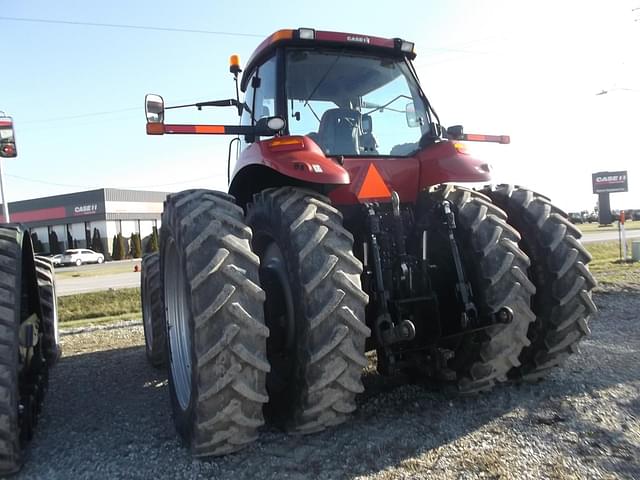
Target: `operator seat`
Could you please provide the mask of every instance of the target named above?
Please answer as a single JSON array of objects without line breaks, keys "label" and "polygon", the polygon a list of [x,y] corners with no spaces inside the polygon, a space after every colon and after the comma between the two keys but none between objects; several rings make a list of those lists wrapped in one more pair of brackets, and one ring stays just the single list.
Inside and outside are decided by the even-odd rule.
[{"label": "operator seat", "polygon": [[363,114],[361,118],[361,129],[362,133],[359,138],[360,147],[361,153],[365,155],[369,154],[376,155],[378,154],[377,147],[378,149],[378,144],[375,138],[372,133],[372,120],[371,116],[367,114]]},{"label": "operator seat", "polygon": [[327,155],[359,155],[359,132],[360,114],[358,111],[346,108],[336,108],[325,111],[322,116],[320,122],[317,139],[319,144]]}]

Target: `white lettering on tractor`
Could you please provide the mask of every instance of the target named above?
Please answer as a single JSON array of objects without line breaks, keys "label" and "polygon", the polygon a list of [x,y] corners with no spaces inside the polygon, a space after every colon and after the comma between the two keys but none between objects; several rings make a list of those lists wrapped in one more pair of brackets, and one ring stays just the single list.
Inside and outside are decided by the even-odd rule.
[{"label": "white lettering on tractor", "polygon": [[347,41],[351,41],[356,42],[369,44],[370,43],[370,39],[369,37],[359,36],[354,36],[348,35],[347,37]]}]

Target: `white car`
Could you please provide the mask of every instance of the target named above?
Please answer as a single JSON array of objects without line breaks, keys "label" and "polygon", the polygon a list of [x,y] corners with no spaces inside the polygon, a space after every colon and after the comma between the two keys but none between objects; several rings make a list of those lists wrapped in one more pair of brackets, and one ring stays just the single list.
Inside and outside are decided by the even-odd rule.
[{"label": "white car", "polygon": [[96,263],[100,264],[104,262],[104,255],[93,251],[88,249],[68,249],[63,253],[61,260],[61,265],[74,265],[79,266],[85,263]]}]

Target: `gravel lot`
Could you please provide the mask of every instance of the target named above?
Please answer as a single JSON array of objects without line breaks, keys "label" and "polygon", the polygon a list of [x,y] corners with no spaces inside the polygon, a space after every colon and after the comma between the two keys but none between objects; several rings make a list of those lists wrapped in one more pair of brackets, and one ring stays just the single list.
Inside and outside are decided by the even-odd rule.
[{"label": "gravel lot", "polygon": [[47,404],[24,469],[16,478],[45,479],[157,478],[162,479],[201,478],[275,478],[280,479],[325,478],[389,479],[394,478],[536,478],[640,478],[640,291],[599,292],[595,297],[601,313],[591,323],[593,335],[582,344],[582,354],[575,356],[549,379],[537,385],[508,385],[481,396],[459,398],[423,385],[407,385],[400,379],[384,379],[370,371],[364,376],[367,389],[360,400],[360,408],[352,421],[325,433],[300,438],[266,427],[258,442],[243,452],[208,462],[192,460],[175,435],[170,414],[166,375],[148,366],[144,355],[142,326],[132,324],[63,336],[65,355],[53,373]]}]

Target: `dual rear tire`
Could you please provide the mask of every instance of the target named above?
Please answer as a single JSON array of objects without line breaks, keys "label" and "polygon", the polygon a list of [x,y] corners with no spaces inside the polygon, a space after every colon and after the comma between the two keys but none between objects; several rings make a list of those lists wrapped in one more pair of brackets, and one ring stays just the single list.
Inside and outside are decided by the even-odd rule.
[{"label": "dual rear tire", "polygon": [[[254,440],[264,420],[263,410],[273,421],[296,433],[311,433],[345,421],[355,408],[355,396],[363,390],[360,374],[367,362],[364,353],[364,342],[370,331],[362,322],[367,297],[360,288],[361,263],[352,254],[353,237],[342,227],[342,216],[325,198],[313,192],[290,188],[266,190],[256,196],[245,221],[243,212],[227,194],[204,190],[191,190],[168,196],[165,204],[159,261],[160,281],[165,316],[169,387],[176,429],[195,456],[214,456],[236,451]],[[154,259],[146,262],[148,278],[144,292],[151,291]]]}]

